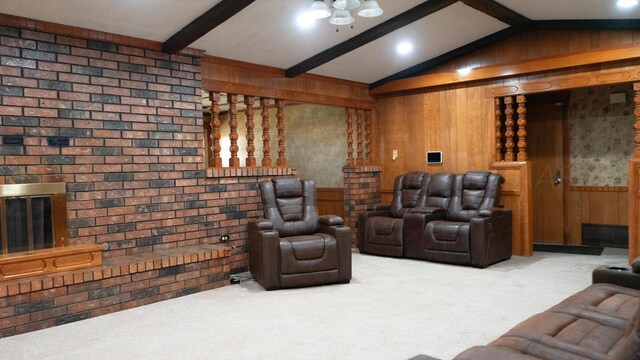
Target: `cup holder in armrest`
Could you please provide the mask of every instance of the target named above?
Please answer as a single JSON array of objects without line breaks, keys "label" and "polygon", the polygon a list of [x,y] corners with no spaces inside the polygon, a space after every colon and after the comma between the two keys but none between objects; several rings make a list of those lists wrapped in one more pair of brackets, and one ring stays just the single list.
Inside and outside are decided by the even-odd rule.
[{"label": "cup holder in armrest", "polygon": [[614,271],[630,271],[630,269],[626,267],[614,266],[607,266],[606,269]]}]

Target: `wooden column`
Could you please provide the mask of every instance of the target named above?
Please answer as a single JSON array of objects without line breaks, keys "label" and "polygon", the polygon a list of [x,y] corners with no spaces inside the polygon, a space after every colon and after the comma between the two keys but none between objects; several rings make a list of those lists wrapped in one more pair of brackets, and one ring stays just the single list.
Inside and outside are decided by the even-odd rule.
[{"label": "wooden column", "polygon": [[634,151],[633,158],[640,158],[640,83],[634,83],[634,94],[635,92],[634,101],[635,106],[634,111],[635,120],[634,127],[635,132],[634,141]]},{"label": "wooden column", "polygon": [[262,119],[262,127],[263,133],[262,137],[263,145],[263,153],[262,166],[268,167],[272,166],[272,160],[270,156],[271,147],[270,146],[270,140],[271,140],[269,132],[270,128],[269,117],[269,106],[270,100],[269,98],[261,97],[260,102],[262,109],[261,113]]},{"label": "wooden column", "polygon": [[353,112],[353,108],[346,108],[346,114],[347,136],[347,159],[346,161],[347,165],[354,165],[353,152],[353,126],[352,122]]},{"label": "wooden column", "polygon": [[505,157],[505,161],[511,162],[515,160],[514,155],[514,145],[515,145],[513,140],[514,136],[513,125],[514,125],[513,116],[514,112],[513,107],[513,98],[509,96],[504,98],[504,102],[506,107],[505,112],[506,117],[505,124],[506,128],[505,133],[506,138],[505,145],[506,150]]},{"label": "wooden column", "polygon": [[527,121],[526,120],[526,97],[523,95],[517,95],[516,99],[518,106],[517,112],[518,114],[518,122],[517,120],[518,128],[517,134],[518,136],[518,148],[517,161],[526,161],[527,157],[526,146],[527,148],[526,137],[527,133],[526,128]]},{"label": "wooden column", "polygon": [[229,160],[229,167],[238,167],[240,164],[239,160],[238,155],[239,148],[237,142],[238,138],[237,127],[238,127],[237,116],[238,112],[237,107],[237,102],[238,98],[237,94],[227,94],[227,101],[229,105],[229,109],[228,111],[229,115],[230,133],[230,148],[231,156]]},{"label": "wooden column", "polygon": [[365,137],[364,141],[366,158],[365,156],[364,162],[366,165],[370,165],[371,153],[371,110],[365,110],[364,115],[364,121]]},{"label": "wooden column", "polygon": [[211,113],[212,117],[210,125],[211,125],[211,131],[210,135],[211,141],[211,151],[212,161],[211,165],[214,167],[222,167],[222,160],[220,156],[221,149],[220,142],[220,126],[221,124],[219,116],[220,110],[219,104],[220,98],[220,92],[210,92],[209,96],[212,104],[211,107]]},{"label": "wooden column", "polygon": [[276,115],[277,120],[278,142],[278,152],[277,165],[284,167],[286,166],[285,147],[285,141],[284,106],[284,101],[277,98],[276,102],[276,106],[277,110]]},{"label": "wooden column", "polygon": [[363,109],[356,109],[356,142],[357,146],[356,157],[356,165],[364,165],[363,148]]},{"label": "wooden column", "polygon": [[246,166],[251,167],[256,166],[256,159],[254,155],[255,150],[254,141],[255,137],[254,132],[254,112],[253,107],[255,103],[255,96],[244,96],[244,103],[246,107],[245,113],[246,115],[246,126],[247,132],[246,136],[247,142],[247,151]]},{"label": "wooden column", "polygon": [[502,131],[501,133],[502,125],[502,121],[501,100],[497,96],[494,100],[495,112],[495,152],[496,150],[495,159],[496,162],[500,162],[503,160],[502,151]]}]

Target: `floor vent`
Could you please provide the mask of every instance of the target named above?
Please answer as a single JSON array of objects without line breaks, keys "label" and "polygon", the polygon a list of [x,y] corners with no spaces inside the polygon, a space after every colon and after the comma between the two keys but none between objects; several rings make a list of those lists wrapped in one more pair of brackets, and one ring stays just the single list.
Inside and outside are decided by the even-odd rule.
[{"label": "floor vent", "polygon": [[618,225],[587,224],[582,224],[582,243],[585,245],[602,246],[607,247],[624,248],[628,248],[628,226]]}]

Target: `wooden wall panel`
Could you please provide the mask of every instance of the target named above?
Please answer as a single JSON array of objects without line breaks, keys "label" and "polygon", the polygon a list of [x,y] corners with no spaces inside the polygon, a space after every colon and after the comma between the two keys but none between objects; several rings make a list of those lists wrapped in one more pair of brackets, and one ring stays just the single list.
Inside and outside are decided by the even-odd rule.
[{"label": "wooden wall panel", "polygon": [[570,222],[571,228],[570,245],[582,245],[582,223],[612,225],[629,225],[629,220],[628,215],[629,193],[627,187],[581,186],[572,186],[570,189]]},{"label": "wooden wall panel", "polygon": [[640,256],[640,195],[640,159],[633,159],[629,161],[629,202],[630,200],[629,209],[629,262],[633,261],[636,257]]},{"label": "wooden wall panel", "polygon": [[316,194],[317,204],[318,210],[320,215],[337,215],[344,218],[344,192],[343,188],[316,188]]}]

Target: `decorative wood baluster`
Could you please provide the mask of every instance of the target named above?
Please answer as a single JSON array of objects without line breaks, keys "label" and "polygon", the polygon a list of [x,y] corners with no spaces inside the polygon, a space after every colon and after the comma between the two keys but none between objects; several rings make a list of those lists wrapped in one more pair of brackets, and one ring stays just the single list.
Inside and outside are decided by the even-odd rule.
[{"label": "decorative wood baluster", "polygon": [[286,167],[285,146],[285,131],[284,116],[285,118],[284,109],[284,101],[277,98],[276,102],[276,106],[277,110],[276,115],[277,120],[278,142],[278,154],[277,165],[279,166]]},{"label": "decorative wood baluster", "polygon": [[227,101],[229,105],[229,109],[228,111],[229,115],[230,135],[230,148],[231,156],[229,160],[229,167],[238,167],[240,164],[239,160],[238,155],[239,148],[237,144],[238,137],[237,128],[238,127],[237,116],[238,112],[237,107],[237,102],[238,98],[237,94],[227,94]]},{"label": "decorative wood baluster", "polygon": [[506,118],[505,123],[506,128],[505,133],[506,139],[505,146],[506,150],[505,157],[505,161],[511,162],[514,161],[514,143],[513,139],[514,135],[513,124],[514,126],[513,116],[514,112],[513,107],[513,98],[509,96],[504,98],[504,102],[506,106],[505,111]]},{"label": "decorative wood baluster", "polygon": [[371,153],[371,110],[366,110],[364,114],[364,118],[365,140],[364,142],[365,146],[365,152],[366,156],[363,162],[367,165],[371,164],[370,163]]},{"label": "decorative wood baluster", "polygon": [[346,114],[347,136],[347,165],[354,165],[353,152],[353,128],[352,124],[353,108],[346,108]]},{"label": "decorative wood baluster", "polygon": [[500,162],[503,160],[502,151],[502,134],[501,130],[502,126],[502,122],[501,117],[502,117],[501,104],[500,98],[495,98],[495,146],[496,156],[495,158],[496,162]]},{"label": "decorative wood baluster", "polygon": [[270,144],[271,137],[269,132],[270,128],[269,115],[269,109],[270,99],[268,98],[261,97],[260,102],[262,109],[261,113],[262,119],[262,127],[263,133],[262,137],[263,145],[263,153],[262,166],[267,167],[272,166],[272,160],[270,156],[271,149]]},{"label": "decorative wood baluster", "polygon": [[519,95],[515,98],[518,104],[517,114],[518,112],[518,122],[517,120],[518,128],[517,134],[518,136],[518,148],[517,161],[527,161],[527,154],[526,149],[527,145],[526,138],[527,133],[526,128],[527,121],[526,120],[526,97],[523,95]]},{"label": "decorative wood baluster", "polygon": [[356,142],[357,146],[356,157],[356,165],[364,165],[363,150],[363,109],[356,109]]},{"label": "decorative wood baluster", "polygon": [[254,132],[254,112],[253,108],[255,101],[255,96],[244,96],[244,103],[246,107],[245,113],[247,118],[246,123],[247,135],[246,133],[247,145],[247,151],[246,166],[251,167],[256,166],[256,159],[254,155],[255,150],[254,141],[255,137]]},{"label": "decorative wood baluster", "polygon": [[212,104],[211,109],[211,113],[212,117],[211,122],[211,135],[210,133],[211,143],[212,165],[214,167],[222,167],[222,160],[220,156],[221,149],[220,142],[220,136],[221,138],[220,130],[221,122],[219,117],[220,109],[219,105],[220,97],[220,92],[210,92],[209,96]]},{"label": "decorative wood baluster", "polygon": [[634,127],[635,132],[634,141],[634,158],[640,158],[640,83],[634,83],[634,90],[635,94],[634,99],[635,106],[634,111],[635,120]]}]

